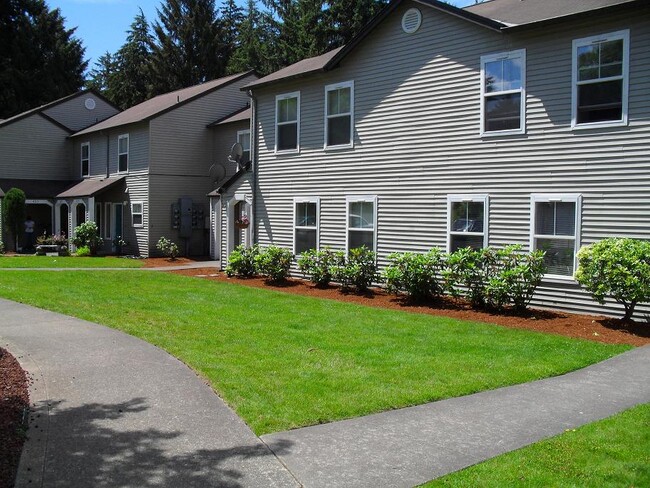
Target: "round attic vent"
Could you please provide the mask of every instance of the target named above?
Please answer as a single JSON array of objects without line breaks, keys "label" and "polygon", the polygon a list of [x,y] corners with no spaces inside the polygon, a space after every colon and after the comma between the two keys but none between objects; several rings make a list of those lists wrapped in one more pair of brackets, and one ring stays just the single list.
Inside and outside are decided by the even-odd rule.
[{"label": "round attic vent", "polygon": [[94,99],[90,98],[87,98],[84,103],[86,109],[91,110],[92,110],[96,107],[96,103]]},{"label": "round attic vent", "polygon": [[414,8],[410,8],[404,13],[402,20],[402,27],[404,31],[409,34],[415,33],[420,27],[422,22],[422,14],[418,9]]}]

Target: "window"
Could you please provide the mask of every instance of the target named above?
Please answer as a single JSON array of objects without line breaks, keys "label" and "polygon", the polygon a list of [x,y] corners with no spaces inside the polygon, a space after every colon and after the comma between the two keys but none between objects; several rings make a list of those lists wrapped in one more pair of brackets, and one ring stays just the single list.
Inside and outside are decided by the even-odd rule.
[{"label": "window", "polygon": [[251,159],[251,151],[250,149],[251,145],[250,130],[246,130],[242,131],[237,131],[237,142],[242,145],[243,150],[242,161],[244,163],[248,163]]},{"label": "window", "polygon": [[331,148],[344,147],[348,148],[353,146],[353,117],[354,95],[354,85],[352,81],[325,86],[325,148]]},{"label": "window", "polygon": [[521,133],[525,133],[525,49],[481,57],[481,134],[490,135]]},{"label": "window", "polygon": [[628,73],[629,67],[629,31],[625,30],[599,36],[575,40],[573,42],[573,103],[572,126],[609,125],[618,125],[627,124]]},{"label": "window", "polygon": [[90,142],[86,142],[81,144],[81,176],[84,177],[89,176],[89,172],[90,150]]},{"label": "window", "polygon": [[278,95],[276,98],[276,143],[275,148],[276,152],[287,151],[292,151],[297,152],[299,148],[299,131],[300,109],[300,95],[298,91],[293,93]]},{"label": "window", "polygon": [[294,254],[297,255],[311,249],[318,249],[318,241],[319,209],[320,205],[319,198],[313,197],[307,197],[303,198],[294,198]]},{"label": "window", "polygon": [[128,134],[124,135],[120,135],[118,138],[118,172],[124,172],[128,171],[129,147],[129,135]]},{"label": "window", "polygon": [[487,246],[488,238],[487,229],[488,199],[488,195],[468,195],[448,195],[448,248],[449,252],[453,252],[459,249],[467,247],[475,249],[480,249]]},{"label": "window", "polygon": [[580,194],[533,194],[532,199],[531,224],[532,229],[531,242],[531,249],[546,251],[545,261],[548,275],[567,276],[573,276],[575,265],[575,258],[579,233],[579,211],[581,200]]},{"label": "window", "polygon": [[347,197],[347,250],[365,246],[374,252],[376,248],[376,216],[377,198],[374,196],[363,196],[359,197]]},{"label": "window", "polygon": [[132,223],[133,227],[143,227],[143,202],[131,202]]}]

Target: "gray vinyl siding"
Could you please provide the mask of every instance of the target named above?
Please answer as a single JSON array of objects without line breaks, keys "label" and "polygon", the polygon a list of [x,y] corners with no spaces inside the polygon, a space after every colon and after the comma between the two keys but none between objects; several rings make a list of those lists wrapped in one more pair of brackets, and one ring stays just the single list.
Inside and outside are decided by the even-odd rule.
[{"label": "gray vinyl siding", "polygon": [[34,114],[0,128],[0,175],[4,178],[21,178],[63,180],[71,179],[72,145],[67,142],[68,132],[38,114]]},{"label": "gray vinyl siding", "polygon": [[[255,208],[259,243],[292,247],[293,196],[320,196],[320,245],[344,250],[346,237],[346,195],[376,195],[378,200],[377,237],[380,266],[386,263],[386,256],[393,251],[424,251],[432,247],[447,248],[447,194],[481,193],[489,195],[488,241],[492,247],[518,243],[528,249],[530,240],[530,199],[532,193],[578,193],[582,195],[580,244],[588,244],[608,236],[627,236],[650,240],[650,7],[644,6],[633,14],[610,13],[605,21],[593,16],[579,22],[559,23],[516,34],[503,35],[423,6],[406,2],[356,48],[337,70],[256,90],[259,129],[258,189]],[[571,130],[571,71],[573,39],[630,29],[629,126],[583,130]],[[520,136],[480,137],[480,56],[526,48],[526,133]],[[324,151],[324,87],[330,83],[354,80],[354,149]],[[295,91],[301,94],[300,154],[275,155],[275,95]],[[600,308],[573,282],[546,283],[538,292],[536,304],[583,311],[619,312],[610,307]],[[413,35],[404,34],[400,24],[403,11],[415,5],[423,12],[422,28]]]},{"label": "gray vinyl siding", "polygon": [[[42,111],[47,115],[75,132],[81,130],[106,119],[118,113],[120,111],[92,93],[86,93]],[[92,99],[95,103],[95,108],[89,111],[84,104],[87,99]]]},{"label": "gray vinyl siding", "polygon": [[110,130],[109,145],[109,173],[112,175],[118,174],[118,145],[119,135],[129,134],[129,141],[128,174],[148,171],[150,158],[150,134],[148,122],[141,122],[143,123],[132,124],[116,128]]},{"label": "gray vinyl siding", "polygon": [[[149,177],[145,169],[139,171],[130,171],[126,178],[126,184],[128,191],[128,195],[124,195],[126,201],[128,201],[124,208],[124,218],[123,225],[125,240],[129,242],[129,246],[124,250],[126,252],[146,257],[150,254],[149,226],[150,220],[150,192]],[[131,202],[143,202],[143,227],[134,227],[132,223]]]},{"label": "gray vinyl siding", "polygon": [[236,164],[228,160],[232,146],[237,142],[237,132],[250,129],[250,121],[243,121],[219,126],[212,129],[213,133],[213,149],[211,161],[216,164],[222,165],[225,170],[225,176],[216,181],[213,189],[218,187],[236,173],[238,168]]}]

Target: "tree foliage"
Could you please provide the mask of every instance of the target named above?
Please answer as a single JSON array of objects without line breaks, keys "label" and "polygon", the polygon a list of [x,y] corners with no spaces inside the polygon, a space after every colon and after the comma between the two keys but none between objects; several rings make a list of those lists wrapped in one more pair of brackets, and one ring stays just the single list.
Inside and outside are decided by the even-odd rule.
[{"label": "tree foliage", "polygon": [[14,241],[14,250],[18,250],[18,237],[25,219],[25,212],[26,208],[25,203],[26,198],[25,194],[21,189],[15,188],[11,188],[6,193],[2,201],[2,219],[5,225],[13,237]]},{"label": "tree foliage", "polygon": [[85,50],[80,41],[74,37],[74,29],[66,29],[59,9],[50,10],[44,0],[4,0],[0,9],[0,118],[6,118],[70,94],[81,88],[84,83],[84,72],[88,63],[83,58]]}]

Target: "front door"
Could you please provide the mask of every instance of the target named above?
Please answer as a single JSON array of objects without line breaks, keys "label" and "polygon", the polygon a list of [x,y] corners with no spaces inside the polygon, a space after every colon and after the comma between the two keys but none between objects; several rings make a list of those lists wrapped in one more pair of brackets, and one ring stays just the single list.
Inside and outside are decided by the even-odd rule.
[{"label": "front door", "polygon": [[113,230],[112,235],[113,239],[117,239],[119,237],[124,238],[123,231],[123,203],[115,203],[113,210]]}]

